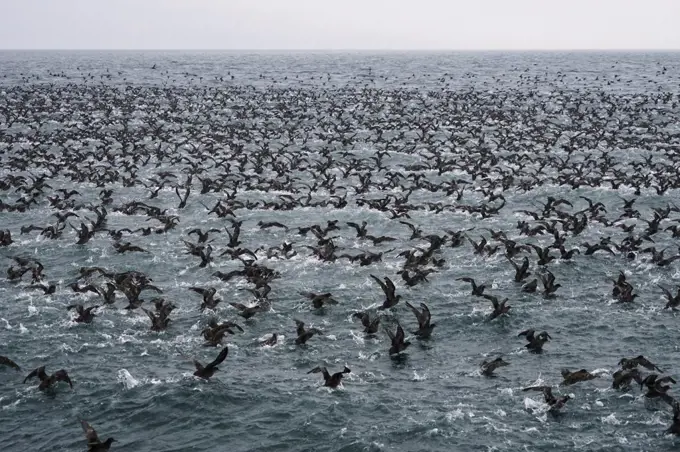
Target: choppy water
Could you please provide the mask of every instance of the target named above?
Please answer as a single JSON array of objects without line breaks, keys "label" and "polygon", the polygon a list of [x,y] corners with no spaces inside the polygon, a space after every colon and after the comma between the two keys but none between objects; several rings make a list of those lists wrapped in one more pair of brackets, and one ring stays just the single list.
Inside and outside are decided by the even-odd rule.
[{"label": "choppy water", "polygon": [[[39,257],[48,279],[61,285],[51,297],[3,279],[0,284],[0,352],[21,364],[22,373],[0,367],[0,416],[2,451],[73,451],[86,449],[78,419],[87,419],[103,437],[116,437],[112,450],[150,451],[269,450],[349,451],[520,450],[675,450],[678,441],[662,435],[672,416],[667,406],[650,407],[637,388],[626,394],[611,390],[611,376],[621,358],[643,354],[673,376],[679,359],[677,316],[662,309],[664,302],[658,283],[673,288],[678,276],[677,263],[660,269],[643,256],[635,260],[598,253],[548,265],[563,286],[554,300],[520,292],[501,253],[485,258],[473,254],[470,245],[442,250],[446,264],[428,277],[430,281],[409,289],[396,274],[404,260],[395,254],[425,241],[409,241],[410,230],[384,213],[358,206],[352,189],[345,208],[239,209],[235,214],[243,222],[242,245],[252,250],[292,241],[299,255],[289,260],[268,258],[260,251],[258,261],[282,273],[272,284],[272,310],[244,322],[226,302],[218,306],[215,316],[243,323],[245,334],[228,337],[230,353],[217,376],[207,383],[192,378],[193,366],[181,354],[210,362],[218,349],[203,347],[199,332],[211,314],[198,312],[200,298],[187,287],[214,285],[223,301],[251,302],[244,280],[221,282],[210,273],[240,268],[240,263],[217,257],[211,269],[198,269],[198,259],[186,255],[182,240],[191,228],[224,228],[229,222],[209,215],[199,201],[211,206],[222,196],[213,192],[200,196],[197,184],[184,210],[177,210],[177,198],[171,186],[161,190],[157,199],[147,200],[150,191],[142,186],[125,187],[119,182],[106,185],[114,190],[114,206],[137,198],[181,216],[179,226],[168,234],[125,238],[151,253],[117,255],[103,232],[81,247],[69,227],[58,241],[18,233],[21,225],[46,225],[53,210],[45,199],[25,213],[0,212],[0,229],[11,229],[15,242],[0,254]],[[506,96],[505,110],[529,111],[533,118],[515,117],[514,131],[539,121],[577,132],[587,125],[544,107],[540,113],[527,110],[532,101],[521,93],[534,92],[545,105],[560,91],[597,104],[603,91],[616,99],[618,121],[634,123],[678,116],[679,54],[565,53],[364,54],[94,53],[1,52],[0,57],[0,106],[14,105],[18,91],[62,89],[62,111],[37,134],[27,134],[25,125],[0,123],[0,178],[16,171],[7,164],[17,150],[40,145],[42,134],[96,118],[107,106],[135,105],[130,122],[135,127],[156,114],[153,87],[163,86],[184,102],[185,124],[174,119],[173,140],[205,120],[206,99],[222,94],[233,112],[238,105],[256,114],[250,119],[266,128],[275,102],[296,106],[295,95],[322,100],[300,121],[312,131],[327,128],[328,100],[336,97],[352,112],[369,112],[389,136],[419,121],[417,115],[401,122],[394,112],[370,108],[401,90],[428,95],[437,108],[423,108],[419,119],[445,111],[434,94],[442,89]],[[65,286],[76,278],[81,265],[146,272],[178,307],[166,332],[154,334],[144,313],[123,311],[123,301],[103,310],[91,325],[75,324],[64,307],[75,302],[97,302],[96,296],[75,294]],[[549,195],[567,197],[578,208],[588,207],[579,195],[605,203],[610,221],[618,217],[622,203],[618,196],[632,197],[633,188],[583,187],[575,190],[548,182],[528,192],[512,189],[504,193],[508,202],[499,215],[484,220],[461,211],[411,211],[412,220],[428,234],[474,227],[470,237],[490,236],[484,227],[503,230],[522,243],[551,244],[552,236],[521,237],[516,228],[520,209],[532,209]],[[402,359],[390,359],[386,335],[365,339],[351,313],[380,305],[384,296],[368,274],[391,276],[404,300],[427,303],[437,326],[430,341],[415,340]],[[315,241],[295,233],[295,228],[337,219],[343,226],[336,243],[342,250],[390,250],[379,263],[363,268],[343,260],[324,264],[301,246]],[[639,124],[625,131],[646,140],[611,148],[613,160],[634,174],[632,163],[648,156],[663,162],[678,148],[677,124],[653,132]],[[559,417],[547,416],[540,396],[520,389],[537,382],[558,386],[561,368],[597,370],[601,378],[558,390],[575,395]],[[489,291],[509,298],[513,308],[508,316],[488,322],[489,302],[471,297],[469,285],[454,279],[466,275],[491,284]],[[22,379],[31,369],[45,364],[48,370],[68,369],[75,389],[61,386],[53,393],[42,393]],[[613,304],[610,279],[624,269],[640,296],[631,307]],[[658,196],[653,188],[644,188],[635,206],[649,219],[653,208],[679,201],[677,188]],[[517,332],[529,328],[549,331],[553,339],[540,356],[527,353]],[[48,182],[54,188],[77,188],[79,203],[98,203],[100,186],[77,183],[60,174]],[[338,372],[346,363],[352,370],[339,390],[324,389],[320,375],[305,373],[321,363]],[[395,236],[399,241],[373,247],[357,239],[344,222],[366,220],[371,234]],[[593,222],[581,236],[568,239],[568,248],[609,235],[616,241],[627,235],[619,229]],[[645,105],[644,114],[620,107],[656,92],[668,92],[677,104]],[[340,304],[315,312],[298,291],[332,292]],[[325,331],[302,348],[294,345],[295,318]],[[367,160],[373,153],[363,117],[359,136],[344,149]],[[512,364],[490,379],[478,374],[479,362],[502,354]],[[423,161],[422,154],[394,151],[383,162],[392,171]],[[183,164],[151,161],[136,176],[144,181],[162,169],[182,177]],[[128,216],[109,210],[109,228],[147,226],[144,215]],[[486,133],[509,130],[511,123],[480,117],[472,104],[470,127],[481,122]],[[456,202],[441,192],[414,190],[409,203]],[[239,194],[239,199],[276,201],[286,190],[267,193],[252,189]],[[412,170],[435,183],[468,176],[462,170],[440,176],[434,170]],[[654,236],[655,246],[675,255],[678,241],[665,231]],[[410,332],[417,323],[402,302],[392,312]],[[289,142],[289,150],[321,161],[319,139],[307,150]],[[254,346],[272,331],[285,336],[273,349]],[[258,220],[284,222],[291,230],[260,231]],[[289,93],[268,103],[252,104],[257,92]],[[353,104],[347,99],[359,96],[364,85],[383,89]],[[461,202],[473,204],[484,198],[470,187]],[[345,180],[337,168],[338,185],[357,186],[356,176]],[[225,248],[226,234],[215,235],[216,255]],[[0,192],[3,201],[19,198],[14,189]],[[528,137],[520,146],[529,155],[536,150]],[[453,129],[442,115],[436,132]],[[309,170],[290,175],[311,183]],[[319,189],[314,200],[329,199],[328,189]],[[15,134],[24,134],[20,144],[5,145]],[[80,152],[86,147],[70,143],[69,152]],[[654,179],[656,166],[640,170]],[[440,145],[449,156],[463,151]],[[376,199],[382,195],[375,187],[366,197]],[[339,156],[344,146],[334,143],[334,156]],[[120,94],[121,104],[102,92]],[[49,163],[26,170],[40,173]],[[232,113],[216,109],[215,117]],[[385,169],[374,176],[383,181]],[[141,90],[125,91],[128,84]]]}]

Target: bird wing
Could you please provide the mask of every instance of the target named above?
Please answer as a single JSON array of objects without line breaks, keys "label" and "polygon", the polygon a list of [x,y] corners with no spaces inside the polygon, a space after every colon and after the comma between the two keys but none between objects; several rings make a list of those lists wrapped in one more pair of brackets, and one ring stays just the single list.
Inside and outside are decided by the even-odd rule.
[{"label": "bird wing", "polygon": [[229,302],[230,305],[234,307],[240,311],[244,311],[247,310],[247,307],[241,303]]},{"label": "bird wing", "polygon": [[412,311],[416,317],[418,322],[421,327],[423,326],[423,322],[422,313],[408,302],[405,302],[406,306],[412,310]]},{"label": "bird wing", "polygon": [[487,294],[483,294],[482,297],[487,299],[491,301],[493,306],[495,310],[499,308],[499,302],[497,297]]},{"label": "bird wing", "polygon": [[670,302],[673,298],[673,297],[669,290],[660,285],[657,286],[663,291],[663,292]]},{"label": "bird wing", "polygon": [[395,286],[391,279],[389,277],[385,277],[384,279],[387,287],[393,296],[396,290]]},{"label": "bird wing", "polygon": [[225,346],[224,348],[213,362],[209,363],[205,368],[206,369],[211,369],[215,367],[221,363],[225,360],[228,354],[228,346]]},{"label": "bird wing", "polygon": [[25,378],[23,382],[24,384],[28,380],[32,378],[38,376],[40,379],[40,375],[45,373],[44,372],[45,366],[42,366],[38,368],[29,373]]},{"label": "bird wing", "polygon": [[0,356],[0,365],[6,365],[11,367],[17,370],[21,370],[20,368],[15,362],[8,358],[3,356]]},{"label": "bird wing", "polygon": [[353,317],[355,317],[360,319],[363,326],[367,328],[370,324],[370,320],[368,314],[363,312],[357,312],[353,314]]},{"label": "bird wing", "polygon": [[69,377],[67,373],[64,369],[61,369],[54,373],[54,377],[56,381],[62,381],[66,382],[70,385],[71,389],[73,386],[72,382]]},{"label": "bird wing", "polygon": [[422,322],[424,326],[428,325],[429,324],[431,319],[431,315],[429,309],[424,303],[420,303],[421,308],[423,309],[421,313],[422,315]]},{"label": "bird wing", "polygon": [[147,314],[150,319],[151,319],[152,323],[155,323],[156,319],[156,317],[154,313],[142,307],[141,309]]},{"label": "bird wing", "polygon": [[405,338],[405,334],[402,327],[398,323],[396,335],[395,337],[398,342],[401,343],[403,342]]},{"label": "bird wing", "polygon": [[387,296],[388,293],[388,289],[384,282],[374,275],[371,274],[370,277],[374,279],[380,286],[383,291]]},{"label": "bird wing", "polygon": [[87,422],[85,420],[81,420],[81,425],[85,434],[86,438],[88,442],[88,446],[93,446],[98,445],[101,443],[96,432],[92,426]]}]

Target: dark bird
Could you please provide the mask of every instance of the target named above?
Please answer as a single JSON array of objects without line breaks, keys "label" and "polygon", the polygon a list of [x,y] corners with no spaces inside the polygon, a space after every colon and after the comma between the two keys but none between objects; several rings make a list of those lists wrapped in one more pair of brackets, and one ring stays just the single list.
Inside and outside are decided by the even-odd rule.
[{"label": "dark bird", "polygon": [[75,322],[82,323],[91,323],[96,315],[92,311],[100,307],[98,305],[85,308],[79,304],[75,304],[67,307],[67,310],[75,309],[78,315],[74,320]]},{"label": "dark bird", "polygon": [[151,329],[153,331],[159,332],[165,330],[168,326],[171,319],[168,318],[166,314],[163,313],[157,314],[146,309],[142,307],[141,309],[145,312],[152,322]]},{"label": "dark bird", "polygon": [[112,443],[116,441],[114,438],[109,438],[105,441],[101,442],[96,432],[92,426],[87,422],[81,419],[81,425],[84,432],[87,440],[88,452],[104,452],[109,451]]},{"label": "dark bird", "polygon": [[546,298],[551,298],[555,296],[555,293],[560,286],[561,288],[561,284],[555,284],[555,276],[551,271],[547,270],[539,276],[541,280],[543,287],[544,287],[543,294]]},{"label": "dark bird", "polygon": [[324,386],[335,388],[340,384],[344,374],[352,372],[349,368],[345,366],[343,371],[335,373],[331,375],[325,367],[317,367],[307,372],[309,374],[322,372],[325,383]]},{"label": "dark bird", "polygon": [[365,238],[367,235],[367,222],[363,221],[361,225],[351,222],[347,222],[346,224],[351,227],[355,229],[357,233],[357,238]]},{"label": "dark bird", "polygon": [[650,374],[645,377],[640,383],[640,387],[646,386],[648,390],[644,397],[653,398],[666,398],[664,397],[670,388],[666,383],[676,384],[676,381],[670,376],[660,377],[656,374]]},{"label": "dark bird", "polygon": [[260,342],[259,343],[260,346],[272,346],[276,344],[278,339],[278,337],[277,333],[272,333],[271,337],[267,339]]},{"label": "dark bird", "polygon": [[355,312],[352,317],[360,319],[364,328],[364,333],[369,335],[376,334],[379,328],[380,322],[380,317],[376,316],[372,321],[369,315],[367,312]]},{"label": "dark bird", "polygon": [[680,304],[680,289],[679,287],[674,297],[669,290],[659,285],[667,299],[667,302],[664,309],[672,309],[673,311],[677,311]]},{"label": "dark bird", "polygon": [[405,334],[401,326],[397,322],[397,327],[396,334],[392,333],[389,329],[385,328],[385,332],[386,332],[391,341],[391,346],[389,350],[389,355],[397,354],[403,351],[410,345],[410,341],[405,341]]},{"label": "dark bird", "polygon": [[612,388],[617,389],[628,389],[633,380],[637,382],[638,384],[642,384],[642,376],[637,368],[633,368],[631,369],[621,369],[615,372],[613,376]]},{"label": "dark bird", "polygon": [[322,331],[316,328],[305,329],[305,323],[298,320],[295,320],[297,327],[297,337],[294,344],[298,345],[305,344],[308,340],[316,334],[323,335]]},{"label": "dark bird", "polygon": [[498,297],[486,294],[481,296],[491,301],[493,306],[493,312],[489,316],[489,320],[492,320],[504,314],[508,313],[512,306],[506,304],[509,298],[505,298],[503,301],[499,301]]},{"label": "dark bird", "polygon": [[379,284],[385,295],[385,300],[382,305],[377,309],[387,309],[392,307],[396,305],[401,298],[401,295],[396,295],[396,289],[393,283],[390,278],[384,277],[384,282],[374,275],[371,274],[370,277],[372,278]]},{"label": "dark bird", "polygon": [[52,283],[51,284],[47,284],[41,283],[42,284],[37,284],[29,286],[29,288],[35,289],[39,289],[43,291],[45,295],[50,295],[55,293],[56,291],[56,285]]},{"label": "dark bird", "polygon": [[477,296],[483,296],[484,291],[487,285],[483,284],[482,284],[478,286],[475,281],[475,280],[469,277],[460,277],[462,278],[457,278],[457,280],[471,283],[472,289],[472,295]]},{"label": "dark bird", "polygon": [[633,369],[639,366],[641,366],[649,370],[656,370],[660,372],[664,372],[660,368],[646,359],[643,355],[636,356],[638,357],[627,359],[628,358],[623,358],[619,361],[619,365],[624,369]]},{"label": "dark bird", "polygon": [[321,308],[327,304],[332,304],[334,305],[338,303],[332,296],[332,294],[330,293],[317,294],[312,292],[300,292],[300,294],[311,300],[313,307],[317,309]]},{"label": "dark bird", "polygon": [[520,282],[527,278],[532,273],[528,271],[529,267],[529,260],[525,255],[521,266],[516,263],[506,254],[505,256],[512,265],[515,270],[515,274],[514,279],[515,282]]},{"label": "dark bird", "polygon": [[412,333],[421,338],[429,338],[433,330],[436,325],[435,323],[430,323],[431,317],[430,312],[428,308],[424,303],[420,303],[422,310],[419,310],[413,306],[408,302],[406,302],[406,306],[409,307],[416,317],[419,325],[419,329]]},{"label": "dark bird", "polygon": [[584,369],[572,372],[567,369],[562,369],[561,373],[564,379],[563,384],[567,385],[571,385],[579,382],[591,380],[598,377]]},{"label": "dark bird", "polygon": [[289,228],[285,225],[279,222],[274,221],[268,222],[259,221],[257,225],[262,229],[268,229],[274,227],[276,227],[284,229],[287,231]]},{"label": "dark bird", "polygon": [[481,373],[486,376],[493,376],[496,369],[500,367],[504,367],[509,365],[511,363],[505,362],[500,356],[492,361],[488,361],[484,360],[480,366]]},{"label": "dark bird", "polygon": [[238,314],[246,319],[253,317],[256,313],[268,311],[268,307],[265,303],[261,304],[259,303],[253,306],[245,306],[244,304],[231,302],[229,304],[241,312]]},{"label": "dark bird", "polygon": [[15,362],[8,358],[4,356],[0,356],[0,365],[3,365],[8,366],[15,369],[15,370],[19,371],[22,369]]},{"label": "dark bird", "polygon": [[538,283],[538,279],[534,279],[529,282],[523,285],[521,290],[523,291],[521,292],[531,293],[535,293],[537,289]]},{"label": "dark bird", "polygon": [[201,312],[207,308],[214,310],[216,308],[217,304],[221,302],[221,299],[215,297],[216,292],[217,292],[216,288],[211,287],[209,288],[191,287],[188,289],[198,293],[203,296],[203,301],[200,307]]},{"label": "dark bird", "polygon": [[673,413],[673,422],[671,426],[663,434],[672,434],[677,436],[680,435],[680,403],[674,399],[672,403]]},{"label": "dark bird", "polygon": [[201,333],[206,341],[205,346],[216,346],[221,344],[223,339],[226,334],[235,334],[233,328],[237,329],[243,333],[244,331],[242,327],[235,322],[229,321],[218,323],[216,319],[212,318],[209,322],[207,327],[203,329]]},{"label": "dark bird", "polygon": [[195,228],[186,233],[189,235],[196,234],[198,237],[198,243],[204,243],[208,241],[210,232],[211,233],[218,233],[222,232],[218,229],[214,228],[212,228],[204,232],[199,228]]},{"label": "dark bird", "polygon": [[196,360],[193,360],[196,370],[193,375],[206,380],[211,378],[215,372],[219,370],[217,366],[223,362],[226,358],[228,354],[228,348],[229,347],[225,346],[214,361],[205,366],[204,366]]},{"label": "dark bird", "polygon": [[518,336],[525,336],[528,342],[525,346],[526,348],[535,353],[539,353],[542,352],[542,347],[548,340],[552,339],[549,334],[545,331],[542,332],[535,336],[535,332],[532,328],[519,333]]},{"label": "dark bird", "polygon": [[543,393],[545,403],[549,405],[550,407],[549,411],[555,412],[561,409],[572,397],[568,395],[557,398],[552,393],[552,388],[549,386],[537,386],[533,387],[523,388],[523,392],[530,391],[539,391]]},{"label": "dark bird", "polygon": [[67,382],[72,389],[73,385],[66,371],[62,369],[57,371],[53,374],[48,376],[45,371],[45,366],[41,366],[33,371],[25,378],[23,383],[25,383],[30,379],[37,376],[40,381],[38,389],[43,390],[52,387],[56,383],[60,381]]}]

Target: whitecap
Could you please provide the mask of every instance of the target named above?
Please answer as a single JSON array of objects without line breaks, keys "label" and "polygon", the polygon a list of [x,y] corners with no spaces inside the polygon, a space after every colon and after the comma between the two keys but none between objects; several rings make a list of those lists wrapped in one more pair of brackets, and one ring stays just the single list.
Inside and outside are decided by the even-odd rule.
[{"label": "whitecap", "polygon": [[128,390],[134,388],[140,384],[139,380],[135,379],[126,369],[119,369],[117,377],[117,381],[122,384],[123,384],[124,388]]},{"label": "whitecap", "polygon": [[463,411],[459,408],[451,412],[447,413],[446,412],[445,418],[447,422],[451,422],[465,417]]},{"label": "whitecap", "polygon": [[423,381],[427,379],[427,376],[425,375],[419,375],[414,369],[413,373],[413,377],[412,381]]}]

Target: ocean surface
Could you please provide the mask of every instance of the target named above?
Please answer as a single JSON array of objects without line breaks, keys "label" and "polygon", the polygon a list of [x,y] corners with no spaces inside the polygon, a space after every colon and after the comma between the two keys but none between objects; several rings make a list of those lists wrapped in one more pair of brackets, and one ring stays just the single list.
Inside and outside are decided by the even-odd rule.
[{"label": "ocean surface", "polygon": [[[572,202],[559,208],[573,213],[589,206],[582,196],[604,204],[608,221],[617,220],[636,189],[624,182],[615,190],[606,178],[595,186],[559,185],[555,166],[512,160],[516,154],[566,158],[560,145],[567,134],[604,135],[595,147],[575,151],[574,161],[599,160],[604,151],[624,176],[649,178],[634,204],[641,217],[626,219],[641,234],[656,209],[680,203],[677,187],[658,194],[653,185],[668,176],[657,162],[677,167],[680,147],[680,53],[465,53],[40,52],[0,51],[0,108],[21,115],[12,122],[0,111],[0,181],[12,175],[49,174],[48,188],[26,212],[0,211],[0,229],[10,229],[15,243],[0,249],[2,273],[16,256],[37,258],[58,290],[51,296],[30,288],[30,272],[19,283],[0,279],[0,354],[16,361],[22,372],[0,366],[0,451],[86,451],[80,419],[88,420],[102,439],[114,436],[113,451],[623,451],[668,451],[680,448],[680,441],[663,433],[674,417],[668,405],[647,401],[638,385],[624,393],[610,387],[620,358],[644,355],[671,376],[680,376],[680,317],[664,307],[663,285],[675,294],[680,260],[660,268],[642,251],[633,260],[618,252],[576,256],[571,260],[556,259],[547,266],[562,285],[553,299],[522,292],[502,250],[488,256],[475,255],[469,242],[440,250],[445,263],[418,285],[409,288],[397,273],[405,262],[399,252],[428,245],[399,220],[418,225],[425,235],[464,230],[475,242],[500,229],[516,242],[549,245],[553,234],[520,235],[517,221],[537,222],[517,210],[540,211],[549,195]],[[295,183],[272,188],[261,181],[238,186],[236,199],[260,203],[254,208],[235,208],[235,218],[243,221],[240,246],[256,251],[258,262],[281,273],[271,284],[271,310],[244,321],[227,302],[254,303],[243,278],[222,281],[211,274],[243,268],[242,263],[223,255],[232,223],[207,211],[231,189],[202,193],[198,177],[283,180],[266,157],[262,174],[250,164],[227,171],[195,151],[231,155],[236,148],[249,160],[263,148],[278,151],[274,160],[286,164],[294,154],[309,161],[285,172]],[[77,190],[77,204],[99,206],[101,189],[113,189],[113,203],[107,207],[109,230],[160,225],[143,214],[126,215],[113,208],[137,199],[180,217],[177,227],[163,234],[128,234],[122,237],[149,252],[117,254],[111,236],[101,231],[83,246],[69,225],[58,240],[20,232],[21,226],[54,224],[49,198],[60,188]],[[91,325],[75,323],[68,304],[101,305],[99,295],[74,293],[69,287],[84,265],[145,272],[177,307],[165,332],[151,332],[149,318],[140,310],[126,311],[122,292],[115,305],[101,308]],[[205,347],[200,332],[210,317],[237,321],[246,332],[227,336],[229,355],[210,382],[194,378],[191,357],[205,364],[213,360],[221,348]],[[462,200],[419,183],[408,200],[410,218],[395,219],[356,200],[406,196],[407,190],[387,184],[390,172],[401,173],[403,187],[425,180],[438,185],[461,179],[467,182]],[[384,252],[381,261],[364,267],[345,259],[323,262],[308,249],[317,239],[296,229],[337,219],[340,230],[330,232],[339,253]],[[404,354],[390,358],[387,333],[366,337],[353,313],[363,310],[384,315],[383,326],[393,330],[397,318],[411,343]],[[515,169],[515,182],[502,192],[507,204],[489,219],[454,207],[490,202],[481,190],[501,172]],[[499,160],[485,163],[491,178],[473,177],[462,168],[442,172],[428,166],[439,153],[455,162],[476,157],[483,142]],[[171,183],[149,199],[158,172],[173,172],[181,186],[191,165],[201,169],[183,210]],[[197,241],[186,233],[195,228],[222,230],[211,235],[214,261],[205,269],[198,258],[188,255],[183,240]],[[578,237],[567,236],[567,249],[609,237],[618,244],[627,234],[619,228],[592,220]],[[43,393],[23,377],[43,364],[50,373],[65,368],[74,382]],[[471,276],[513,307],[507,315],[489,321],[490,301],[470,295],[470,285],[460,279]],[[262,205],[309,194],[317,202],[346,194],[347,206],[300,206],[278,211]],[[427,304],[437,326],[429,340],[416,339],[417,321],[404,302]],[[557,415],[548,412],[540,392],[522,392],[522,387],[552,384],[554,393],[574,396]],[[666,258],[678,254],[678,239],[666,230],[680,215],[672,211],[648,245],[666,249]],[[377,311],[385,296],[370,275],[391,277],[403,299],[389,311]],[[614,302],[611,282],[623,271],[639,296],[629,305]],[[530,328],[551,333],[542,355],[529,353],[519,332]],[[117,140],[97,141],[128,123],[137,150],[123,158]],[[338,389],[325,388],[320,374],[306,373],[320,364],[337,373],[346,365],[351,369]],[[187,288],[215,286],[222,301],[214,312],[199,310],[201,297]],[[96,147],[112,157],[83,168],[59,164]],[[343,175],[353,157],[367,164],[360,172],[373,175],[370,190],[358,194],[359,177]],[[369,234],[391,236],[398,240],[376,245],[358,238],[346,222],[368,222]],[[333,187],[304,187],[322,181],[312,163],[325,161],[323,149],[330,150]],[[295,318],[324,332],[302,346],[295,345]],[[316,310],[300,291],[331,292],[339,304]],[[561,369],[594,371],[598,379],[562,386]],[[480,374],[480,362],[501,356],[510,363],[490,378]],[[101,186],[77,176],[95,169],[119,173]],[[266,249],[290,241],[298,254],[289,259],[267,256]],[[371,159],[386,143],[375,138],[378,129],[393,142],[379,165]],[[26,194],[13,187],[0,190],[0,200],[11,204]],[[82,207],[68,221],[75,227],[95,214]],[[291,228],[261,230],[257,221],[278,221]],[[492,143],[499,135],[514,136],[512,150]],[[167,158],[158,159],[153,149],[178,142]],[[120,160],[137,164],[133,184],[117,176],[131,176]],[[277,331],[279,343],[267,348],[256,344]],[[582,103],[583,117],[566,114],[565,106]],[[439,212],[427,208],[429,202],[453,205]],[[535,253],[522,252],[531,259],[532,272],[538,271]],[[520,190],[517,183],[522,177],[535,182]],[[421,123],[432,136],[421,138]],[[17,155],[30,161],[22,170]]]}]

